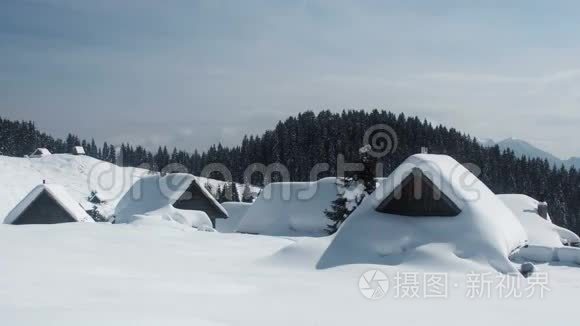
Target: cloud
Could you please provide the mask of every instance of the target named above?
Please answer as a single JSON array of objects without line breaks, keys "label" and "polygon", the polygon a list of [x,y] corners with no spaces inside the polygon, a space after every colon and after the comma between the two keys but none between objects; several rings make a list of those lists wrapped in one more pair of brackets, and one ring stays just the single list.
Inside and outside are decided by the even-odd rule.
[{"label": "cloud", "polygon": [[501,84],[505,83],[520,84],[550,85],[549,84],[576,80],[580,78],[580,68],[576,69],[571,69],[553,72],[545,75],[531,77],[490,74],[467,73],[463,72],[450,72],[428,73],[415,76],[415,78],[420,79],[447,82],[454,82],[493,83],[497,83]]},{"label": "cloud", "polygon": [[580,25],[574,14],[580,4],[547,4],[515,1],[509,4],[461,2],[446,0],[434,2],[360,1],[202,1],[106,0],[97,2],[85,0],[9,0],[0,3],[0,115],[21,119],[35,119],[38,125],[58,135],[73,131],[83,136],[116,142],[127,141],[152,146],[164,145],[203,149],[214,143],[237,144],[245,133],[256,134],[273,127],[278,120],[305,110],[385,109],[419,115],[485,138],[509,137],[546,140],[550,150],[561,156],[579,155],[580,145],[566,140],[577,136],[580,70],[577,63],[580,47],[576,33]]}]

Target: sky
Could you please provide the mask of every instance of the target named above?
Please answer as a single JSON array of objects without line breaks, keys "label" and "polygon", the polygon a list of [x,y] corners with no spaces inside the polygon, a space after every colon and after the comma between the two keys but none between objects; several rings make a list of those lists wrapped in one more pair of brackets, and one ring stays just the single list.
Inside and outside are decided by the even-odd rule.
[{"label": "sky", "polygon": [[60,137],[72,132],[82,137],[115,143],[129,142],[155,148],[159,145],[175,146],[191,151],[196,148],[202,150],[215,143],[238,144],[244,134],[257,134],[274,127],[277,121],[306,110],[381,109],[413,115],[463,131],[477,137],[498,140],[510,137],[523,139],[560,157],[580,156],[579,128],[580,124],[580,25],[578,1],[468,1],[350,1],[342,0],[306,1],[80,0],[0,0],[0,116],[13,119],[35,120],[39,129]]}]

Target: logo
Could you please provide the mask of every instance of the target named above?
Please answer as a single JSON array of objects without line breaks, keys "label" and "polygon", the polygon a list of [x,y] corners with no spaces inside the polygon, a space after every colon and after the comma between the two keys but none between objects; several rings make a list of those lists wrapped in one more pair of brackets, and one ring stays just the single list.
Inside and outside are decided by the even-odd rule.
[{"label": "logo", "polygon": [[381,158],[393,153],[397,150],[398,144],[398,138],[396,133],[394,129],[387,125],[383,124],[379,124],[373,126],[366,130],[363,140],[363,145],[365,145],[365,152],[376,158]]},{"label": "logo", "polygon": [[378,300],[382,298],[387,294],[389,287],[389,281],[387,276],[382,272],[378,270],[369,270],[362,275],[359,280],[359,288],[363,296],[368,299],[373,300]]}]

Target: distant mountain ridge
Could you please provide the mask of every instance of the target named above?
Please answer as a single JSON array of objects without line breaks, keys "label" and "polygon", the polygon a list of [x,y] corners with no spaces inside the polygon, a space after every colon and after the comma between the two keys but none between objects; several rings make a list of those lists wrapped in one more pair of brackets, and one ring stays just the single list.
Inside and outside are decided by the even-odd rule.
[{"label": "distant mountain ridge", "polygon": [[498,142],[495,142],[490,139],[479,140],[482,146],[489,147],[497,145],[501,150],[510,149],[514,152],[516,156],[525,156],[529,158],[537,158],[546,159],[551,165],[555,165],[559,167],[563,164],[567,169],[573,166],[576,168],[580,168],[580,157],[572,157],[566,160],[563,160],[550,153],[539,148],[523,140],[511,138],[508,138]]}]

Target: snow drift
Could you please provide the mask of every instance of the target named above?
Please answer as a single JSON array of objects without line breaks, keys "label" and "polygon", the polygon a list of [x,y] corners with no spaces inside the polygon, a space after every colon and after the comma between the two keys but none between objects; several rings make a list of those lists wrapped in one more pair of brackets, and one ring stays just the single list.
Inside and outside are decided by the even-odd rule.
[{"label": "snow drift", "polygon": [[[397,265],[405,262],[410,263],[417,267],[423,264],[438,264],[445,269],[453,269],[468,261],[481,265],[487,265],[498,271],[505,273],[516,272],[508,258],[513,252],[526,244],[526,233],[516,217],[478,178],[451,157],[440,155],[419,154],[411,156],[387,178],[381,181],[375,193],[367,197],[340,228],[332,242],[319,261],[318,268],[325,268],[347,264],[364,263]],[[419,169],[459,209],[458,215],[451,217],[414,217],[380,213],[376,209],[415,169]]]},{"label": "snow drift", "polygon": [[322,236],[326,234],[325,230],[329,221],[323,212],[329,208],[332,201],[336,199],[338,188],[336,184],[336,178],[325,178],[315,182],[290,182],[272,183],[266,186],[260,195],[248,210],[237,228],[237,232],[278,236]]}]

